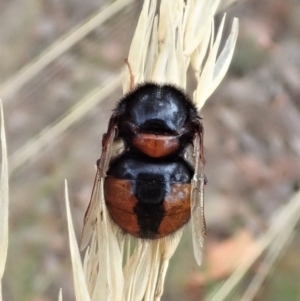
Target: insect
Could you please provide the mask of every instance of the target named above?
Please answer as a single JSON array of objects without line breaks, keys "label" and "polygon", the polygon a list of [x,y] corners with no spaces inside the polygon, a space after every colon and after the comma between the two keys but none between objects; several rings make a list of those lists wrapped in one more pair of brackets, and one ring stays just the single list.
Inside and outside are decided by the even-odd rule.
[{"label": "insect", "polygon": [[203,192],[206,180],[204,174],[203,135],[203,127],[202,122],[193,103],[184,91],[173,85],[166,84],[144,83],[135,88],[120,100],[110,119],[107,132],[103,137],[101,158],[97,161],[97,172],[91,200],[85,216],[84,224],[83,239],[86,240],[90,237],[94,221],[99,213],[94,212],[95,204],[99,201],[99,197],[104,199],[111,219],[126,233],[141,239],[156,239],[171,235],[181,228],[191,219],[194,249],[197,261],[201,261],[201,256],[206,230],[204,215]]}]

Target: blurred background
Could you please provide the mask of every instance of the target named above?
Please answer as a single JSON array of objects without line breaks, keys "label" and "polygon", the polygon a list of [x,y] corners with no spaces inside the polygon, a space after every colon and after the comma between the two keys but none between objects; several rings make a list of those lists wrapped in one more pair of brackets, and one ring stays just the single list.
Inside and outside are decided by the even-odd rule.
[{"label": "blurred background", "polygon": [[[38,59],[48,47],[114,1],[104,0],[1,0],[0,37],[1,53],[0,66],[1,86],[0,95],[3,100],[8,146],[10,174],[10,240],[3,286],[4,301],[44,301],[57,300],[59,288],[62,286],[64,301],[74,300],[64,197],[63,180],[68,179],[72,214],[78,239],[81,233],[83,217],[88,204],[94,179],[95,163],[101,153],[101,140],[113,108],[122,94],[120,76],[143,1],[123,1],[123,7],[114,11],[91,30],[84,34],[62,53],[52,58],[35,72],[20,73],[26,65]],[[234,16],[240,19],[240,31],[232,64],[225,79],[201,111],[205,128],[205,146],[207,185],[205,198],[208,232],[204,265],[199,270],[193,257],[189,227],[185,230],[183,239],[170,264],[163,301],[201,300],[222,283],[234,270],[238,261],[251,246],[255,245],[258,237],[268,229],[269,221],[275,218],[279,207],[288,202],[300,186],[300,17],[299,0],[251,0],[240,2],[227,9],[227,34]],[[300,301],[300,233],[298,224],[292,240],[284,250],[261,287],[255,300],[264,301]],[[82,113],[69,122],[69,126],[45,132],[60,120],[80,102],[92,100],[88,106],[78,110]],[[259,259],[238,288],[242,292],[252,276],[259,273]],[[195,85],[192,75],[188,85],[191,92]],[[106,96],[101,87],[111,87]]]}]

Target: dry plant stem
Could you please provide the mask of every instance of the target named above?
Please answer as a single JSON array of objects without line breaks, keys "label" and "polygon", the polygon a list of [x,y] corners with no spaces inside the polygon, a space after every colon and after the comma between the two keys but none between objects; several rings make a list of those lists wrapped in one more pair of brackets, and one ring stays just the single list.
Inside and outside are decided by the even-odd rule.
[{"label": "dry plant stem", "polygon": [[4,122],[4,117],[2,103],[0,99],[0,127],[1,149],[1,153],[2,157],[1,168],[0,191],[0,301],[2,301],[2,280],[4,272],[7,255],[8,241],[8,209],[9,201],[8,166],[7,155],[6,140]]},{"label": "dry plant stem", "polygon": [[[137,258],[137,260],[133,261],[130,266],[131,267],[131,271],[127,272],[132,275],[129,279],[128,285],[126,286],[125,287],[125,292],[126,300],[134,300],[135,295],[139,300],[140,298],[140,292],[138,291],[142,291],[144,287],[140,282],[136,292],[136,285],[137,281],[142,280],[139,277],[142,270],[141,268],[143,262],[146,258],[146,254],[149,246],[147,242],[145,243],[140,242],[142,241],[138,241],[136,250],[137,254],[135,254],[131,257],[134,259]],[[147,274],[148,276],[150,266],[147,266],[149,270],[143,270],[146,276]]]},{"label": "dry plant stem", "polygon": [[13,174],[16,170],[18,168],[24,164],[44,147],[50,143],[51,141],[55,141],[59,135],[60,135],[65,131],[72,125],[80,120],[89,112],[99,103],[104,100],[109,95],[117,89],[121,84],[123,76],[119,75],[105,83],[101,87],[94,90],[88,95],[86,96],[76,104],[65,114],[42,130],[39,134],[30,140],[22,147],[16,151],[10,156],[9,160],[11,163],[10,174]]},{"label": "dry plant stem", "polygon": [[[232,32],[219,57],[217,58],[225,17],[216,38],[214,37],[213,18],[220,1],[216,0],[207,1],[191,0],[186,2],[179,0],[162,0],[157,14],[157,1],[145,0],[129,53],[128,60],[131,72],[126,68],[123,87],[124,93],[132,89],[133,79],[135,85],[145,81],[153,81],[161,83],[172,83],[184,88],[186,87],[186,72],[191,62],[191,55],[197,68],[197,79],[205,83],[204,91],[198,89],[194,100],[199,109],[223,77],[231,59],[237,35],[237,21],[233,22]],[[110,158],[106,150],[100,160],[101,169],[96,178],[96,185],[92,195],[92,203],[85,224],[83,235],[82,246],[86,246],[91,235],[92,230],[97,232],[93,237],[85,259],[85,271],[92,300],[159,301],[163,292],[164,281],[169,261],[178,245],[182,232],[182,230],[172,236],[157,240],[137,240],[133,252],[126,261],[123,268],[117,258],[126,258],[129,253],[127,244],[130,240],[122,238],[120,231],[110,220],[104,201],[103,188],[103,178],[107,170]],[[195,248],[203,248],[203,235]],[[201,252],[196,251],[197,262],[201,263]],[[199,232],[203,226],[204,219],[199,218]],[[207,50],[209,60],[205,64],[203,60]],[[197,181],[204,183],[202,175]],[[114,134],[111,139],[108,144],[109,146],[113,142]],[[126,257],[123,250],[127,250]],[[197,186],[200,191],[203,187]]]},{"label": "dry plant stem", "polygon": [[[145,294],[145,298],[144,296],[145,301],[152,300],[154,300],[155,290],[155,286],[156,282],[158,275],[157,277],[159,270],[159,265],[156,265],[151,267],[151,271],[149,275],[149,286],[148,284]],[[159,248],[157,242],[155,245],[154,243],[152,247],[153,249],[152,253],[153,251],[154,261],[157,262],[158,260],[159,252]]]},{"label": "dry plant stem", "polygon": [[268,275],[271,271],[274,266],[274,264],[280,255],[284,252],[287,247],[291,242],[295,236],[295,231],[292,227],[286,230],[288,231],[282,231],[276,239],[273,244],[271,244],[266,256],[258,268],[258,271],[243,294],[243,296],[238,300],[243,301],[250,301],[254,300],[265,280]]},{"label": "dry plant stem", "polygon": [[87,288],[85,276],[83,271],[81,262],[80,255],[74,230],[70,209],[68,193],[67,181],[65,181],[65,197],[67,216],[69,235],[69,239],[71,256],[73,271],[73,276],[75,295],[77,301],[90,301],[89,293]]},{"label": "dry plant stem", "polygon": [[117,0],[110,5],[103,9],[103,8],[93,16],[84,21],[54,43],[48,48],[36,59],[28,64],[0,87],[0,94],[3,99],[5,99],[11,96],[11,94],[15,93],[27,82],[28,82],[41,71],[52,62],[82,39],[97,27],[116,14],[134,1],[132,0]]},{"label": "dry plant stem", "polygon": [[219,7],[218,8],[217,12],[219,12],[232,5],[236,3],[237,2],[241,2],[245,0],[222,0],[220,3]]},{"label": "dry plant stem", "polygon": [[[197,88],[194,93],[194,98],[198,108],[202,108],[202,107],[209,96],[210,96],[220,83],[224,77],[228,69],[233,53],[237,37],[238,31],[238,20],[236,19],[233,20],[232,30],[218,58],[217,57],[222,35],[225,19],[225,15],[224,15],[214,43],[213,44],[211,39],[210,51],[204,68],[197,57],[198,56],[193,56],[194,62],[194,66],[198,83]],[[199,52],[199,56],[203,59],[203,53],[200,48]],[[212,28],[211,30],[213,36],[214,34],[214,28],[213,23],[211,23]],[[197,63],[194,61],[198,61]]]},{"label": "dry plant stem", "polygon": [[281,233],[287,229],[294,229],[299,221],[300,217],[300,192],[297,192],[288,204],[279,209],[274,215],[274,219],[271,221],[269,229],[262,235],[258,241],[261,247],[258,249],[251,249],[246,253],[237,269],[235,271],[224,283],[218,291],[210,298],[207,299],[210,301],[221,301],[226,300],[230,294],[236,287],[256,261],[271,244],[274,243],[274,240],[279,238]]},{"label": "dry plant stem", "polygon": [[[199,111],[207,99],[217,87],[225,75],[232,57],[238,31],[238,20],[234,19],[231,33],[218,58],[217,54],[219,50],[223,27],[225,20],[225,15],[215,40],[214,37],[213,16],[220,1],[188,1],[185,7],[184,1],[162,1],[161,6],[161,14],[164,18],[159,19],[155,16],[156,6],[156,2],[147,0],[144,4],[139,21],[131,46],[128,59],[132,69],[136,84],[144,81],[167,82],[176,84],[183,88],[186,88],[186,72],[191,61],[195,72],[198,84],[194,94],[194,101]],[[130,90],[130,75],[126,71],[123,87],[124,93]],[[203,61],[209,45],[208,58],[205,64]],[[145,46],[141,50],[140,43],[142,39]]]},{"label": "dry plant stem", "polygon": [[59,292],[58,301],[63,301],[62,293],[62,289],[60,289]]}]

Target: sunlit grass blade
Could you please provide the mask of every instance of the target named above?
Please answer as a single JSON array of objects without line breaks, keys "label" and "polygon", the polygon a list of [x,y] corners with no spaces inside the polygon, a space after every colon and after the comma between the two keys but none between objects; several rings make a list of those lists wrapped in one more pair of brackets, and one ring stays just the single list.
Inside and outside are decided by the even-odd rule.
[{"label": "sunlit grass blade", "polygon": [[270,246],[265,257],[257,268],[257,272],[258,271],[249,284],[242,295],[239,299],[241,301],[250,301],[254,300],[264,282],[264,281],[273,269],[276,261],[281,254],[285,251],[287,247],[295,236],[295,229],[290,227],[287,229],[283,229],[282,232]]},{"label": "sunlit grass blade", "polygon": [[[228,42],[223,50],[220,61],[217,56],[222,35],[222,27],[218,32],[216,39],[212,27],[213,17],[219,4],[219,0],[201,1],[161,0],[158,8],[157,1],[145,0],[130,49],[128,59],[128,67],[125,72],[123,87],[124,94],[140,82],[151,81],[162,83],[173,83],[182,88],[186,88],[186,73],[190,65],[192,55],[204,71],[208,85],[203,93],[210,94],[220,81],[226,70],[227,63],[231,58],[236,39],[237,22],[232,34],[234,42]],[[170,237],[154,240],[128,239],[110,219],[106,207],[103,190],[103,177],[97,183],[97,193],[93,194],[94,208],[98,216],[87,220],[88,232],[94,225],[94,233],[85,257],[84,266],[90,293],[92,300],[115,300],[134,301],[138,300],[151,301],[159,301],[163,292],[164,281],[169,261],[176,249],[182,234],[182,229]],[[131,240],[134,241],[132,249],[128,246]],[[109,162],[110,158],[105,157],[105,163]],[[201,57],[193,54],[197,50]],[[209,59],[204,61],[206,52]],[[201,78],[203,74],[198,74],[197,79]],[[206,75],[215,73],[215,77]],[[119,289],[122,297],[118,297]],[[108,166],[101,174],[107,171]],[[125,261],[120,264],[120,259]],[[224,25],[224,19],[221,27]]]},{"label": "sunlit grass blade", "polygon": [[[208,98],[214,91],[220,83],[224,77],[228,69],[230,62],[232,58],[237,38],[238,32],[238,20],[234,19],[231,32],[218,58],[217,57],[221,40],[222,34],[223,29],[225,21],[225,15],[224,15],[215,40],[210,42],[213,43],[208,55],[207,60],[202,70],[202,61],[197,60],[197,53],[194,57],[195,62],[193,64],[196,70],[196,75],[198,79],[198,83],[197,88],[194,94],[194,99],[198,109],[200,110],[203,106],[205,102]],[[198,54],[202,59],[203,55],[203,51],[199,50]],[[212,37],[214,34],[213,29],[212,31]]]},{"label": "sunlit grass blade", "polygon": [[63,301],[62,293],[62,289],[60,289],[59,292],[58,301]]},{"label": "sunlit grass blade", "polygon": [[134,1],[132,0],[118,0],[103,9],[103,8],[92,16],[85,20],[76,27],[55,42],[48,48],[37,58],[31,62],[30,62],[11,78],[0,87],[0,94],[3,99],[8,98],[11,94],[15,93],[27,82],[28,82],[52,62],[86,36],[97,27],[116,14]]},{"label": "sunlit grass blade", "polygon": [[[160,267],[159,274],[157,278],[157,282],[155,294],[155,301],[159,301],[162,296],[163,292],[164,283],[167,271],[169,264],[169,262],[175,251],[176,250],[181,238],[183,232],[182,228],[173,236],[160,241],[160,249],[161,247],[160,253],[162,256]],[[155,283],[154,280],[153,283]],[[151,300],[150,298],[149,301]]]},{"label": "sunlit grass blade", "polygon": [[276,212],[275,211],[273,219],[270,223],[269,229],[259,238],[258,242],[259,248],[257,248],[257,242],[254,247],[248,249],[245,255],[241,261],[238,267],[228,279],[224,283],[217,291],[213,296],[206,300],[213,301],[222,301],[227,299],[228,297],[237,286],[252,266],[256,261],[263,253],[266,250],[273,244],[275,239],[279,239],[280,234],[286,229],[294,229],[299,221],[300,217],[300,192],[298,192],[290,201]]},{"label": "sunlit grass blade", "polygon": [[0,191],[0,301],[2,300],[2,291],[1,287],[5,266],[7,256],[8,240],[8,224],[9,190],[9,184],[8,167],[7,152],[5,131],[4,122],[4,116],[2,102],[0,99],[0,123],[1,153],[1,168]]},{"label": "sunlit grass blade", "polygon": [[219,12],[236,3],[239,2],[246,1],[244,0],[221,0],[219,5],[218,8],[217,12]]},{"label": "sunlit grass blade", "polygon": [[184,50],[186,55],[191,55],[195,51],[197,47],[202,44],[203,39],[207,31],[207,24],[211,23],[216,12],[218,6],[221,0],[201,1],[194,0],[187,3],[187,12],[188,16],[186,21],[187,23],[184,38]]},{"label": "sunlit grass blade", "polygon": [[95,107],[95,105],[105,100],[107,96],[116,90],[121,84],[123,76],[119,75],[105,83],[101,87],[97,88],[90,93],[77,103],[65,114],[42,130],[39,134],[31,139],[22,147],[16,151],[11,155],[9,159],[11,163],[10,174],[11,174],[18,168],[27,162],[31,158],[39,152],[42,148],[51,143],[60,135],[64,132],[71,126],[75,123],[79,121]]},{"label": "sunlit grass blade", "polygon": [[80,255],[74,230],[70,208],[68,192],[67,181],[65,181],[65,200],[67,216],[69,236],[69,241],[71,257],[73,272],[74,290],[75,290],[76,301],[91,301],[89,294],[86,283],[86,281],[82,266]]}]

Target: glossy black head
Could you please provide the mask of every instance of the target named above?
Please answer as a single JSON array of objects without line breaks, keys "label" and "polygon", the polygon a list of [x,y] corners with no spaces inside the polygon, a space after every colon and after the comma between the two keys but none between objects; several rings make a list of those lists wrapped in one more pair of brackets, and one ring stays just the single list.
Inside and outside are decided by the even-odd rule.
[{"label": "glossy black head", "polygon": [[153,83],[146,83],[139,86],[133,91],[126,95],[121,101],[117,110],[124,112],[131,122],[144,131],[155,132],[177,133],[184,125],[187,121],[193,119],[197,114],[196,109],[189,97],[181,90],[179,88],[172,85],[160,85]]}]

